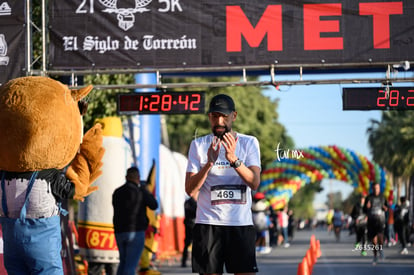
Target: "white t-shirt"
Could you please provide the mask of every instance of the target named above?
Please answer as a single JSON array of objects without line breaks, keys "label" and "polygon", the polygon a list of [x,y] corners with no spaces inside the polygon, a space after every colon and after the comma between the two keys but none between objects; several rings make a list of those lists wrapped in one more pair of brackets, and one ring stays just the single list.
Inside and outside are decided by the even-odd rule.
[{"label": "white t-shirt", "polygon": [[[253,225],[251,209],[252,202],[251,189],[241,178],[225,157],[225,147],[221,145],[219,156],[217,160],[211,169],[205,181],[200,190],[197,201],[197,208],[196,223],[220,225],[232,226]],[[261,167],[260,162],[260,153],[259,142],[255,137],[237,133],[238,138],[236,147],[235,154],[247,167],[252,166]],[[190,146],[188,161],[187,172],[197,173],[207,162],[207,151],[215,135],[211,134],[194,139]]]}]

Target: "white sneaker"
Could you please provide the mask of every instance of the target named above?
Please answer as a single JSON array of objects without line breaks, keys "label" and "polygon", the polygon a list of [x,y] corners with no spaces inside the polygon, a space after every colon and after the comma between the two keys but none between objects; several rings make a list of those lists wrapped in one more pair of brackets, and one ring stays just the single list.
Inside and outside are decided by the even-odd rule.
[{"label": "white sneaker", "polygon": [[285,243],[284,246],[286,248],[290,247],[290,244],[289,243]]},{"label": "white sneaker", "polygon": [[259,253],[264,254],[268,254],[272,251],[271,247],[263,247],[262,251]]},{"label": "white sneaker", "polygon": [[408,253],[408,252],[407,248],[405,248],[399,253],[403,255],[409,254]]}]

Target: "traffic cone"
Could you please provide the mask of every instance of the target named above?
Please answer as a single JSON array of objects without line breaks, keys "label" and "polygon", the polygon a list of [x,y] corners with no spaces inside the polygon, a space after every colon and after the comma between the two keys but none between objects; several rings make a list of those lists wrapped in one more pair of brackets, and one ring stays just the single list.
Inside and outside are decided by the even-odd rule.
[{"label": "traffic cone", "polygon": [[305,256],[303,260],[304,266],[304,270],[303,275],[310,275],[311,273],[311,264],[308,258]]},{"label": "traffic cone", "polygon": [[314,240],[316,241],[311,242],[311,246],[310,248],[312,251],[316,259],[320,257],[321,256],[320,247],[320,241],[318,240]]},{"label": "traffic cone", "polygon": [[310,243],[311,247],[315,245],[316,243],[316,239],[314,234],[312,234],[310,239]]},{"label": "traffic cone", "polygon": [[297,275],[303,275],[303,262],[301,262],[298,264]]},{"label": "traffic cone", "polygon": [[321,254],[320,242],[318,239],[316,242],[316,257],[319,258],[321,257],[322,253]]},{"label": "traffic cone", "polygon": [[314,233],[311,237],[310,242],[310,248],[313,250],[315,250],[317,245],[316,243],[316,239]]},{"label": "traffic cone", "polygon": [[306,256],[309,269],[309,272],[312,273],[313,267],[316,262],[316,256],[311,249],[308,249],[306,253]]},{"label": "traffic cone", "polygon": [[316,242],[311,242],[310,247],[309,249],[313,252],[316,252],[317,246]]},{"label": "traffic cone", "polygon": [[306,257],[304,257],[301,263],[298,264],[298,266],[297,275],[310,275],[308,263]]}]

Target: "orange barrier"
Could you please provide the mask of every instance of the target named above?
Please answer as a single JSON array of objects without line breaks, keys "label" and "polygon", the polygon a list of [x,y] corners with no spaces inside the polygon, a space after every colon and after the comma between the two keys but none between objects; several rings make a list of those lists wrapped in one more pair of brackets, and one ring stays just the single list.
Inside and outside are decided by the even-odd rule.
[{"label": "orange barrier", "polygon": [[322,255],[320,247],[320,241],[316,239],[314,235],[312,235],[310,241],[310,246],[305,255],[301,263],[298,264],[298,266],[297,275],[311,275],[312,273],[313,267],[317,260]]}]

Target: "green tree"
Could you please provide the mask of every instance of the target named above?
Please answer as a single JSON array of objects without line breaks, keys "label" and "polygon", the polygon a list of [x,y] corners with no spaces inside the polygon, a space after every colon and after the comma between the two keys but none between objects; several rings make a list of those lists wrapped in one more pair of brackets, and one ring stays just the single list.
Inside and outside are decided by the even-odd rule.
[{"label": "green tree", "polygon": [[41,14],[42,10],[41,4],[42,0],[32,0],[32,6],[31,4],[32,10],[28,12],[31,12],[32,23],[31,27],[32,37],[32,49],[31,49],[34,62],[33,65],[33,69],[37,69],[37,70],[41,69],[42,51],[42,34],[40,30],[39,29],[41,28],[42,24],[42,18]]},{"label": "green tree", "polygon": [[316,214],[313,205],[314,198],[316,193],[322,191],[321,182],[317,182],[310,184],[308,184],[298,190],[295,194],[289,201],[289,209],[294,209],[295,217],[303,219],[309,219],[314,218],[315,214]]},{"label": "green tree", "polygon": [[342,209],[344,213],[351,214],[352,210],[356,204],[357,205],[360,202],[361,194],[356,191],[356,189],[354,189],[354,191],[350,193],[348,197],[344,200],[342,205]]},{"label": "green tree", "polygon": [[374,160],[391,172],[398,176],[410,176],[414,174],[414,146],[412,143],[414,136],[414,127],[413,123],[414,117],[414,112],[412,111],[397,112],[393,111],[388,111],[382,113],[381,121],[373,120],[371,122],[371,127],[369,127],[367,131],[369,135],[369,143]]},{"label": "green tree", "polygon": [[343,204],[342,197],[342,193],[339,191],[336,192],[331,192],[327,194],[327,197],[326,206],[327,204],[330,209],[335,209],[335,208],[343,210],[342,209],[342,202]]},{"label": "green tree", "polygon": [[[117,94],[122,93],[127,93],[130,91],[127,89],[94,89],[87,97],[85,100],[88,102],[88,111],[84,118],[85,129],[88,129],[92,127],[95,120],[101,118],[111,116],[117,116]],[[132,75],[125,74],[113,75],[101,75],[89,75],[85,77],[85,83],[89,84],[98,85],[131,84],[135,83]]]},{"label": "green tree", "polygon": [[382,113],[381,121],[373,120],[371,122],[371,126],[366,130],[369,136],[368,140],[374,160],[392,174],[393,176],[407,179],[414,175],[414,146],[412,142],[414,135],[414,126],[412,122],[414,121],[414,111],[387,111]]}]

